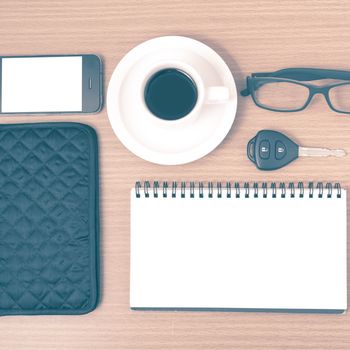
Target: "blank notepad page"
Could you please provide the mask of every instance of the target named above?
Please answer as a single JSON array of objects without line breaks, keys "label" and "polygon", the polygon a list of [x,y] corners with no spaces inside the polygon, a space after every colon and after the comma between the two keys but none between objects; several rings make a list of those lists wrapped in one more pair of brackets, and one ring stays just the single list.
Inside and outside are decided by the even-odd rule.
[{"label": "blank notepad page", "polygon": [[201,309],[253,309],[341,312],[347,309],[346,256],[346,191],[342,190],[340,199],[334,193],[330,199],[325,195],[320,199],[316,193],[310,199],[307,188],[302,199],[297,194],[291,199],[287,189],[286,197],[282,198],[280,190],[276,190],[276,198],[272,197],[271,189],[267,190],[265,199],[261,189],[257,190],[258,198],[253,197],[252,188],[248,199],[242,192],[239,199],[233,194],[230,199],[223,193],[219,199],[214,191],[213,198],[208,198],[208,190],[204,189],[202,199],[197,194],[191,199],[189,189],[184,190],[185,198],[181,198],[179,189],[174,199],[169,192],[166,199],[160,194],[156,199],[150,189],[149,198],[141,191],[138,199],[134,189],[131,193],[131,253],[130,308]]}]

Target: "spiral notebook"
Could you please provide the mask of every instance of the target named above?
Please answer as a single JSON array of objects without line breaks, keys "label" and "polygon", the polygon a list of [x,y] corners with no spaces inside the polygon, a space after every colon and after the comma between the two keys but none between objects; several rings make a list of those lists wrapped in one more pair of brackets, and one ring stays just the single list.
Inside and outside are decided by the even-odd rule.
[{"label": "spiral notebook", "polygon": [[138,183],[131,192],[131,252],[130,305],[132,309],[272,311],[340,313],[347,309],[347,225],[346,192],[339,184],[267,183],[258,184],[220,183]]}]

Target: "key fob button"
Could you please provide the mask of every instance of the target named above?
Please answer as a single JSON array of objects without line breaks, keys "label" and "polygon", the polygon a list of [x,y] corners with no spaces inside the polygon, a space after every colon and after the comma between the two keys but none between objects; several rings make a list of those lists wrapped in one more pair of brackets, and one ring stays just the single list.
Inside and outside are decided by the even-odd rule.
[{"label": "key fob button", "polygon": [[259,154],[262,159],[268,159],[270,156],[270,142],[267,140],[263,140],[260,142],[259,149]]},{"label": "key fob button", "polygon": [[275,151],[275,155],[276,159],[280,160],[284,158],[285,157],[287,152],[286,147],[282,142],[278,141],[276,142]]}]

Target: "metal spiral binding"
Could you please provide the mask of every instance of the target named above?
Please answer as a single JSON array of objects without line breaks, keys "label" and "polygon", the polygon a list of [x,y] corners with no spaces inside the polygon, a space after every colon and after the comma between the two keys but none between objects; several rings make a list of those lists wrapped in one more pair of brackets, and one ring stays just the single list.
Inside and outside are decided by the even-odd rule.
[{"label": "metal spiral binding", "polygon": [[283,182],[281,182],[279,186],[281,193],[281,198],[285,198],[286,196],[286,190],[285,183]]},{"label": "metal spiral binding", "polygon": [[249,183],[247,182],[244,183],[245,194],[245,198],[249,198],[249,191],[250,191],[249,187]]},{"label": "metal spiral binding", "polygon": [[208,197],[211,198],[213,197],[213,184],[214,183],[210,182],[208,184]]},{"label": "metal spiral binding", "polygon": [[159,182],[157,181],[155,181],[153,187],[154,197],[157,198],[158,198],[158,194]]},{"label": "metal spiral binding", "polygon": [[222,186],[221,182],[217,182],[217,196],[218,198],[222,198]]},{"label": "metal spiral binding", "polygon": [[204,187],[203,182],[200,182],[199,185],[199,197],[202,198],[203,198],[204,194],[203,196],[203,189]]},{"label": "metal spiral binding", "polygon": [[292,182],[290,182],[288,186],[289,192],[290,192],[290,196],[291,198],[295,198],[295,190],[294,183]]},{"label": "metal spiral binding", "polygon": [[235,188],[235,197],[238,198],[240,197],[240,186],[238,182],[235,182],[234,186]]},{"label": "metal spiral binding", "polygon": [[304,187],[303,182],[298,182],[299,197],[302,198],[304,197]]},{"label": "metal spiral binding", "polygon": [[181,198],[185,198],[186,183],[185,182],[181,182]]},{"label": "metal spiral binding", "polygon": [[176,198],[177,188],[177,182],[174,182],[173,180],[172,185],[172,198]]},{"label": "metal spiral binding", "polygon": [[318,182],[316,187],[318,190],[318,198],[322,198],[323,196],[323,183],[319,182]]},{"label": "metal spiral binding", "polygon": [[337,191],[337,198],[341,198],[341,187],[339,183],[337,183],[335,184],[335,188]]},{"label": "metal spiral binding", "polygon": [[263,194],[263,198],[267,198],[267,183],[265,182],[262,183]]},{"label": "metal spiral binding", "polygon": [[226,184],[226,194],[227,198],[231,198],[231,184],[232,183],[228,182]]},{"label": "metal spiral binding", "polygon": [[[194,181],[191,181],[188,187],[185,181],[182,181],[178,190],[178,183],[174,180],[169,187],[168,181],[161,182],[155,181],[151,184],[148,180],[142,183],[139,181],[135,183],[135,194],[137,198],[143,197],[148,198],[152,196],[155,198],[163,197],[168,198],[168,192],[170,192],[172,198],[176,198],[178,194],[180,198],[186,198],[186,196],[190,198],[203,198],[206,196],[209,198],[248,198],[252,195],[253,198],[267,198],[271,196],[273,198],[287,198],[287,193],[290,198],[300,197],[298,198],[304,198],[305,190],[304,183],[299,181],[296,187],[292,181],[286,187],[286,183],[281,182],[277,185],[274,181],[269,186],[267,182],[260,183],[254,182],[251,187],[249,182],[244,182],[242,187],[238,181],[233,183],[229,182],[223,183],[218,181],[214,187],[213,182],[208,182],[206,186],[200,181],[197,186]],[[306,191],[308,198],[312,198],[316,195],[317,198],[332,198],[335,191],[336,198],[341,198],[342,194],[342,190],[339,183],[332,184],[328,182],[324,185],[321,181],[314,186],[314,182],[308,182]],[[208,191],[204,191],[205,186]]]},{"label": "metal spiral binding", "polygon": [[192,180],[192,182],[190,182],[190,198],[194,198],[194,194],[195,184]]},{"label": "metal spiral binding", "polygon": [[145,181],[144,185],[144,189],[145,197],[147,198],[149,197],[149,193],[150,183],[149,181]]},{"label": "metal spiral binding", "polygon": [[309,192],[309,198],[313,198],[314,187],[313,182],[309,182],[308,186]]},{"label": "metal spiral binding", "polygon": [[271,183],[272,194],[272,198],[276,198],[276,183],[274,182]]},{"label": "metal spiral binding", "polygon": [[258,192],[259,186],[257,182],[254,182],[253,186],[254,192],[254,198],[258,198]]},{"label": "metal spiral binding", "polygon": [[163,197],[166,198],[167,196],[168,184],[169,183],[165,182],[163,184]]}]

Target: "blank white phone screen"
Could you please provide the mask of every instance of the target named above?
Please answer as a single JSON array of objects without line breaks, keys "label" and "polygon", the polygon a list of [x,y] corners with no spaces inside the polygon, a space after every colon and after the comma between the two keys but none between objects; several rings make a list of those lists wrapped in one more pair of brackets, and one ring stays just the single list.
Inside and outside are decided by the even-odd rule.
[{"label": "blank white phone screen", "polygon": [[70,56],[68,57],[33,57],[11,58],[2,58],[1,106],[1,113],[32,112],[82,112],[82,56]]}]

